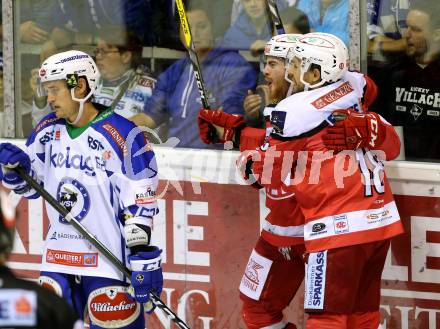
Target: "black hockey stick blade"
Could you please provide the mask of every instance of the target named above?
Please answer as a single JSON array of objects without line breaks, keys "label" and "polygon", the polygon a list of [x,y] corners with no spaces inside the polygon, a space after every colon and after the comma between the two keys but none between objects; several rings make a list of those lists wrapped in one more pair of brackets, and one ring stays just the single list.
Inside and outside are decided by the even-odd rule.
[{"label": "black hockey stick blade", "polygon": [[276,2],[276,0],[267,0],[269,10],[270,14],[270,18],[273,24],[274,25],[278,35],[281,34],[285,34],[285,30],[280,16]]},{"label": "black hockey stick blade", "polygon": [[[79,222],[71,215],[69,211],[65,208],[48,192],[34,179],[29,175],[26,172],[22,167],[16,167],[14,169],[24,181],[37,191],[42,198],[46,201],[61,215],[80,233],[114,265],[119,270],[129,279],[131,279],[131,271],[100,241],[94,236]],[[154,292],[150,292],[150,298],[156,306],[164,312],[179,328],[186,329],[190,329],[190,327],[171,310]]]}]

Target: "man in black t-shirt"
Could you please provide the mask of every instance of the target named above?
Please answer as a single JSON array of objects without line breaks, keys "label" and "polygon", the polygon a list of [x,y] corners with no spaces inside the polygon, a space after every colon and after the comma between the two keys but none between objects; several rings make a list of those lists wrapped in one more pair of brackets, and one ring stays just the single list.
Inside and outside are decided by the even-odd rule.
[{"label": "man in black t-shirt", "polygon": [[6,265],[6,262],[12,249],[15,223],[15,210],[10,204],[7,192],[0,187],[0,328],[20,328],[51,329],[82,329],[83,325],[69,305],[60,297],[51,291],[32,282],[17,278]]},{"label": "man in black t-shirt", "polygon": [[390,66],[379,92],[379,98],[374,110],[379,112],[395,126],[403,126],[405,153],[406,160],[423,161],[440,161],[440,135],[439,131],[440,119],[440,18],[438,14],[440,7],[438,0],[424,0],[412,4],[406,20],[408,29],[406,34],[407,50],[407,58]]}]

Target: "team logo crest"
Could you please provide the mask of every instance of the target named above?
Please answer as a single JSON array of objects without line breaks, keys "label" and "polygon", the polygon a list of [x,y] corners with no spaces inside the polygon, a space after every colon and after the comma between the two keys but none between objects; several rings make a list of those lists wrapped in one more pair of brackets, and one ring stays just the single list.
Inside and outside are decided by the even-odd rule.
[{"label": "team logo crest", "polygon": [[87,300],[88,313],[92,322],[102,328],[118,328],[127,327],[135,321],[140,315],[140,305],[134,300],[130,296],[128,292],[128,287],[118,286],[109,286],[107,287],[99,288],[91,292]]},{"label": "team logo crest", "polygon": [[114,289],[110,288],[106,290],[106,295],[112,300],[116,297],[117,293],[118,292]]},{"label": "team logo crest", "polygon": [[250,260],[247,265],[246,271],[245,272],[245,276],[252,282],[258,285],[259,283],[259,278],[258,271],[264,267],[258,263],[253,259],[250,259]]},{"label": "team logo crest", "polygon": [[410,112],[413,116],[415,121],[417,120],[419,116],[423,113],[423,108],[420,106],[416,104],[413,104],[412,108],[411,108]]},{"label": "team logo crest", "polygon": [[136,275],[136,279],[141,285],[144,280],[144,275],[140,274],[138,274]]},{"label": "team logo crest", "polygon": [[[68,178],[64,178],[60,183],[57,190],[57,197],[60,204],[68,210],[76,220],[81,221],[87,214],[90,208],[90,196],[87,190],[81,183],[74,179]],[[60,215],[59,217],[59,221],[64,224],[68,224],[67,220]]]},{"label": "team logo crest", "polygon": [[285,125],[286,115],[287,113],[283,111],[272,111],[271,118],[271,126],[273,127],[273,131],[274,133],[279,135],[283,135],[283,130]]}]

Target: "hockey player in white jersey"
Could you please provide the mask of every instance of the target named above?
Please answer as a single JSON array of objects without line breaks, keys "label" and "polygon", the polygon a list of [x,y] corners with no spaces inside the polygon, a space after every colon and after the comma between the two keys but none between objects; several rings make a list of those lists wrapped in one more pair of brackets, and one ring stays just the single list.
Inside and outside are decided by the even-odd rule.
[{"label": "hockey player in white jersey", "polygon": [[[85,53],[78,51],[67,51],[49,57],[42,65],[39,72],[43,87],[52,110],[35,128],[26,144],[26,153],[11,143],[0,143],[0,177],[4,186],[30,199],[39,197],[37,193],[31,188],[10,168],[19,165],[31,175],[101,242],[124,263],[129,263],[133,272],[132,282],[135,292],[135,300],[128,293],[128,284],[119,271],[50,206],[46,207],[50,223],[42,259],[40,284],[51,288],[71,302],[80,316],[89,316],[91,328],[145,328],[143,304],[148,302],[150,290],[160,295],[163,283],[161,264],[161,249],[150,245],[153,217],[158,211],[155,195],[158,180],[155,156],[144,136],[132,122],[115,113],[110,109],[90,101],[96,90],[100,74],[94,60]],[[152,311],[151,303],[147,303],[150,307],[147,312]]]}]

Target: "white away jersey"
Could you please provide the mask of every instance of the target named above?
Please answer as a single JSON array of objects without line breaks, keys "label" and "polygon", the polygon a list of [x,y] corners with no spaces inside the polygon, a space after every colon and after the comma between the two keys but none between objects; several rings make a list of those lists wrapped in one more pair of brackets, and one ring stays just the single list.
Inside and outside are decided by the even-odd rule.
[{"label": "white away jersey", "polygon": [[348,72],[341,80],[330,85],[313,90],[301,92],[293,95],[281,101],[271,112],[271,124],[273,128],[273,133],[282,137],[295,137],[309,132],[327,120],[331,124],[331,115],[334,110],[352,108],[361,111],[361,100],[363,96],[363,89],[366,83],[363,74],[354,72]]},{"label": "white away jersey", "polygon": [[[71,127],[64,119],[57,119],[54,114],[49,114],[37,126],[27,142],[28,153],[32,162],[32,167],[38,180],[43,184],[45,189],[100,241],[125,264],[127,251],[123,234],[123,226],[126,219],[131,218],[136,222],[151,226],[153,217],[158,211],[156,200],[156,188],[158,183],[157,168],[154,154],[144,136],[131,122],[105,108],[90,125],[84,129]],[[50,206],[46,203],[50,226],[43,255],[42,270],[55,272],[122,279],[121,273],[63,218]],[[139,155],[134,155],[139,151],[144,151]]]}]

